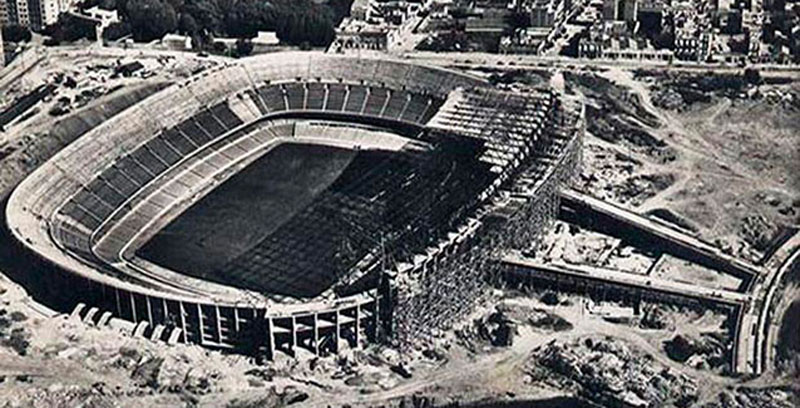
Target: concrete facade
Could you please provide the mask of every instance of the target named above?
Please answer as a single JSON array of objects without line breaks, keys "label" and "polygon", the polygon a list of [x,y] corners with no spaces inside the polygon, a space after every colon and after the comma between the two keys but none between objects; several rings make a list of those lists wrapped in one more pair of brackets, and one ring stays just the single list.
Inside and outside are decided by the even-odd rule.
[{"label": "concrete facade", "polygon": [[3,38],[2,34],[3,22],[0,22],[0,68],[4,67],[5,65],[5,55],[3,43]]},{"label": "concrete facade", "polygon": [[638,9],[638,0],[604,0],[603,5],[603,20],[608,21],[636,21]]},{"label": "concrete facade", "polygon": [[[484,280],[466,278],[458,265],[487,258],[501,244],[518,248],[532,245],[557,212],[557,187],[572,176],[579,161],[583,117],[565,113],[558,98],[549,93],[518,95],[492,89],[488,83],[468,75],[395,61],[299,54],[265,54],[199,74],[164,90],[111,118],[68,146],[34,172],[13,193],[6,211],[8,226],[23,251],[33,259],[35,273],[29,274],[40,287],[45,282],[61,309],[71,310],[80,303],[96,309],[92,316],[108,313],[136,324],[140,336],[171,336],[179,330],[178,340],[208,347],[255,353],[272,359],[279,351],[294,357],[305,350],[317,356],[377,339],[382,328],[396,322],[412,335],[420,330],[431,332],[467,309],[456,303],[458,290],[441,297],[435,284],[418,293],[397,281],[355,287],[354,294],[290,302],[192,278],[168,270],[148,269],[133,256],[139,241],[185,199],[208,186],[197,176],[226,169],[209,165],[260,150],[257,140],[272,140],[269,132],[248,132],[261,121],[286,121],[309,113],[350,122],[370,119],[369,125],[422,130],[497,141],[497,129],[516,129],[500,137],[504,142],[488,149],[480,159],[493,164],[499,172],[476,200],[482,207],[456,231],[441,235],[440,242],[419,254],[412,265],[396,273],[421,282],[458,281],[465,293]],[[210,112],[223,105],[240,121],[170,163],[156,154],[153,161],[138,160],[136,152],[166,149],[177,155],[192,140],[190,132],[180,145],[166,134],[182,122],[202,114],[219,128],[226,118]],[[512,116],[486,126],[477,122],[495,117],[484,108],[495,105],[498,97],[507,102]],[[529,195],[498,203],[493,198],[504,188],[510,188],[521,173],[521,184],[513,189]],[[76,201],[88,184],[108,186],[85,198],[106,203],[102,208]],[[515,229],[511,234],[491,233],[494,221],[503,218]],[[138,171],[111,176],[133,159]],[[151,172],[152,178],[132,187],[131,181]],[[428,299],[441,301],[432,309],[403,307],[409,305],[434,305]],[[478,250],[469,243],[478,231],[482,232]],[[577,121],[576,130],[561,131],[560,125]],[[333,106],[333,88],[344,90]],[[344,102],[359,91],[359,103]],[[432,97],[446,99],[433,108]],[[151,142],[160,140],[162,148],[149,147]],[[413,111],[414,122],[402,119]],[[172,199],[163,200],[171,185]],[[313,101],[311,86],[320,91]],[[112,209],[113,196],[122,204]],[[385,118],[394,105],[393,118]],[[314,78],[306,78],[312,66]],[[394,292],[402,296],[392,303]],[[403,98],[392,100],[394,91]],[[85,156],[96,158],[87,165]],[[474,267],[476,273],[488,272]]]},{"label": "concrete facade", "polygon": [[75,3],[71,0],[1,0],[3,5],[0,9],[0,20],[6,24],[16,24],[28,27],[35,31],[39,31],[43,29],[47,26],[56,23],[61,13],[69,11]]}]

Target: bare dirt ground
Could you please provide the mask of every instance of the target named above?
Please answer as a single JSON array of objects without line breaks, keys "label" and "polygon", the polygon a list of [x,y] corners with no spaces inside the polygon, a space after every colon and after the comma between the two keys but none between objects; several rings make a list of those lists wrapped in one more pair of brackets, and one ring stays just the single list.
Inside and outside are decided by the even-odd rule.
[{"label": "bare dirt ground", "polygon": [[658,265],[651,273],[655,276],[668,277],[677,281],[732,291],[737,291],[742,282],[742,279],[692,263],[665,254]]},{"label": "bare dirt ground", "polygon": [[[499,292],[460,326],[444,334],[439,347],[401,355],[390,349],[349,350],[328,358],[282,359],[261,367],[248,358],[182,345],[172,346],[131,337],[125,326],[96,328],[54,313],[33,302],[18,285],[0,278],[0,400],[10,406],[85,406],[334,407],[411,406],[411,395],[428,402],[537,399],[563,395],[586,395],[597,384],[631,398],[648,398],[656,406],[686,401],[688,406],[719,407],[792,407],[800,402],[787,388],[796,382],[783,377],[748,388],[714,364],[726,351],[718,346],[726,343],[725,314],[650,305],[637,317],[629,307],[562,295],[555,304],[538,293]],[[583,94],[591,109],[593,127],[586,139],[585,167],[577,186],[597,196],[674,223],[741,256],[758,259],[778,227],[800,221],[800,135],[797,105],[781,96],[758,99],[711,96],[708,101],[695,103],[686,109],[674,110],[654,106],[653,91],[660,86],[658,78],[636,78],[632,72],[615,68],[591,73],[606,80],[589,79],[579,84],[569,75],[555,75],[560,87]],[[105,101],[120,83],[126,89],[152,82],[167,83],[215,62],[156,53],[141,56],[155,76],[146,78],[110,78],[115,66],[133,55],[115,51],[105,55],[80,50],[78,55],[54,51],[45,62],[13,67],[0,76],[0,106],[61,74],[76,77],[75,88],[60,83],[56,96],[0,134],[0,143],[25,153],[40,148],[35,144],[58,120],[48,113],[62,96],[69,98],[70,114],[79,114]],[[559,223],[549,239],[546,256],[575,263],[594,263],[633,273],[646,273],[656,258],[619,240]],[[731,278],[668,258],[650,272],[727,289],[737,285]],[[48,155],[34,157],[11,152],[14,162],[0,161],[0,170],[19,169],[0,186],[5,190]],[[681,337],[695,352],[680,362],[666,350]],[[798,94],[798,85],[761,85],[761,93]],[[581,369],[581,376],[571,377],[551,362],[561,360]],[[501,327],[513,327],[512,344],[497,345]],[[49,145],[47,152],[55,152],[63,143]],[[602,367],[603,375],[584,367]],[[635,385],[658,383],[655,387]]]},{"label": "bare dirt ground", "polygon": [[[577,91],[585,94],[589,104],[605,106],[608,111],[603,116],[618,119],[615,130],[624,136],[618,141],[596,138],[597,134],[587,138],[585,168],[579,187],[601,198],[636,208],[640,212],[660,211],[709,242],[713,242],[735,254],[755,260],[761,256],[780,227],[798,223],[800,219],[800,180],[795,175],[800,165],[800,109],[792,99],[725,97],[707,91],[708,101],[694,103],[681,111],[658,108],[653,105],[652,92],[664,87],[662,77],[635,78],[632,72],[613,69],[595,74],[612,82],[601,86],[614,90],[617,99],[631,102],[620,102],[615,106],[595,91],[586,91],[588,80],[575,81]],[[762,95],[800,95],[800,85],[790,84],[762,85],[757,88]],[[670,155],[655,154],[643,141]]]},{"label": "bare dirt ground", "polygon": [[[80,135],[125,108],[155,92],[179,78],[183,78],[219,63],[215,60],[200,59],[191,54],[149,51],[128,51],[113,49],[75,48],[65,47],[51,48],[35,47],[26,51],[0,72],[0,111],[13,106],[22,98],[42,86],[51,85],[54,91],[40,102],[23,112],[0,131],[0,197],[5,197],[13,187],[37,166]],[[122,74],[121,67],[136,62],[143,66],[128,76]]]}]

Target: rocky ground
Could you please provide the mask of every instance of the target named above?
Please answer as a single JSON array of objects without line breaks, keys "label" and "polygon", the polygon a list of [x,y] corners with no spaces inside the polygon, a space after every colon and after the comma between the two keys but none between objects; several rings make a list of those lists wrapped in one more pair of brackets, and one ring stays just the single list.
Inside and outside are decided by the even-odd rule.
[{"label": "rocky ground", "polygon": [[[122,50],[106,49],[94,51],[36,47],[26,51],[0,73],[0,111],[10,108],[41,87],[50,86],[53,90],[41,101],[0,129],[0,199],[4,198],[9,190],[37,166],[79,136],[111,116],[175,81],[219,63],[214,60],[196,58],[191,54],[143,51],[126,53]],[[122,67],[132,63],[140,63],[142,67],[128,75],[122,73]]]},{"label": "rocky ground", "polygon": [[769,252],[774,240],[786,227],[800,223],[800,179],[793,176],[800,164],[800,120],[800,89],[794,82],[773,79],[752,84],[743,79],[743,75],[704,76],[608,70],[603,72],[579,71],[565,77],[571,90],[583,96],[587,104],[588,133],[583,173],[577,183],[578,188],[598,197],[630,207],[672,223],[736,255],[756,261]]},{"label": "rocky ground", "polygon": [[[130,336],[124,326],[92,327],[37,305],[17,284],[0,278],[0,406],[21,407],[85,406],[90,407],[190,406],[229,407],[433,407],[455,402],[540,400],[560,396],[575,396],[608,406],[624,403],[654,407],[755,408],[800,406],[797,378],[778,375],[762,382],[732,377],[725,372],[730,342],[726,313],[643,303],[640,315],[629,305],[547,291],[521,292],[508,288],[499,289],[463,323],[441,336],[436,346],[403,354],[384,346],[348,351],[326,358],[281,359],[261,366],[251,358],[182,345],[172,346]],[[570,70],[564,76],[568,90],[587,101],[588,130],[584,169],[576,183],[579,189],[671,223],[737,255],[758,261],[784,226],[800,223],[800,165],[797,86],[790,83],[749,84],[702,80],[684,76],[670,77],[615,70]],[[192,58],[143,56],[153,77],[111,78],[126,56],[55,53],[44,64],[18,72],[0,77],[0,108],[45,82],[58,85],[56,94],[0,134],[0,188],[3,193],[37,164],[80,133],[63,123],[97,116],[95,108],[142,97],[137,90],[170,82],[213,63]],[[657,256],[631,243],[560,221],[545,240],[544,257],[578,264],[589,263],[635,273],[646,273]],[[668,258],[650,273],[727,289],[739,286],[735,280]],[[523,74],[517,71],[510,74],[489,73],[497,83],[538,85],[550,78],[550,73]]]}]

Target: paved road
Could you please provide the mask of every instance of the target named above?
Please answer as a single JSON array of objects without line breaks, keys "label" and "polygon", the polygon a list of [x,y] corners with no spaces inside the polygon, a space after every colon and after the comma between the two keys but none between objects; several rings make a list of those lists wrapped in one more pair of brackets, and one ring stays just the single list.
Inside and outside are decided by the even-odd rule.
[{"label": "paved road", "polygon": [[[780,325],[780,321],[775,319],[773,307],[779,298],[778,293],[782,279],[793,267],[797,267],[800,260],[800,233],[797,233],[781,247],[776,254],[783,261],[776,267],[771,269],[768,275],[754,289],[753,294],[757,302],[758,308],[752,308],[749,312],[748,321],[751,325],[751,339],[747,340],[750,352],[745,358],[745,364],[751,366],[755,374],[760,374],[770,370],[773,366],[775,333],[773,326]],[[741,329],[746,330],[747,326]]]},{"label": "paved road", "polygon": [[[710,71],[717,73],[740,73],[745,69],[735,64],[714,64],[680,61],[669,63],[663,61],[645,60],[607,60],[565,57],[561,56],[511,55],[506,55],[486,53],[443,53],[415,51],[392,54],[396,57],[420,63],[435,65],[456,65],[471,68],[502,68],[512,66],[521,68],[550,67],[555,66],[566,67],[573,66],[577,67],[588,66],[599,68],[657,69],[699,73],[706,73]],[[800,78],[800,70],[798,66],[771,64],[757,64],[748,66],[759,70],[762,77],[781,77]]]},{"label": "paved road", "polygon": [[732,305],[739,305],[749,301],[749,295],[727,290],[716,289],[703,286],[679,282],[671,280],[647,275],[631,273],[598,266],[569,264],[559,261],[543,262],[539,260],[527,257],[518,253],[513,253],[505,256],[502,260],[503,264],[524,268],[528,268],[532,271],[542,271],[574,278],[618,284],[646,291],[652,291],[701,300]]},{"label": "paved road", "polygon": [[728,271],[732,271],[741,276],[757,276],[763,273],[762,269],[725,253],[721,249],[673,227],[607,202],[573,190],[567,189],[561,191],[561,199],[567,204],[590,208],[592,210],[619,222],[633,226],[650,235],[669,242],[699,258],[707,260],[715,264],[724,265]]}]

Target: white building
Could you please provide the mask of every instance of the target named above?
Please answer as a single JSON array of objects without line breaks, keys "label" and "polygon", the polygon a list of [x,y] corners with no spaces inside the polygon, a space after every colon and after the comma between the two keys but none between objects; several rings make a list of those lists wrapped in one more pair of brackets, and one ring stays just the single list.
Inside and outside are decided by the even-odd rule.
[{"label": "white building", "polygon": [[60,14],[71,10],[75,3],[75,0],[0,0],[0,23],[7,24],[16,24],[28,27],[36,31],[40,31],[46,26],[51,25],[57,22]]},{"label": "white building", "polygon": [[3,24],[4,23],[0,22],[0,68],[4,67],[5,65],[5,57],[3,43],[2,30]]},{"label": "white building", "polygon": [[84,14],[100,22],[101,26],[106,27],[111,24],[120,22],[117,10],[107,10],[103,9],[98,6],[95,6],[84,11]]}]

